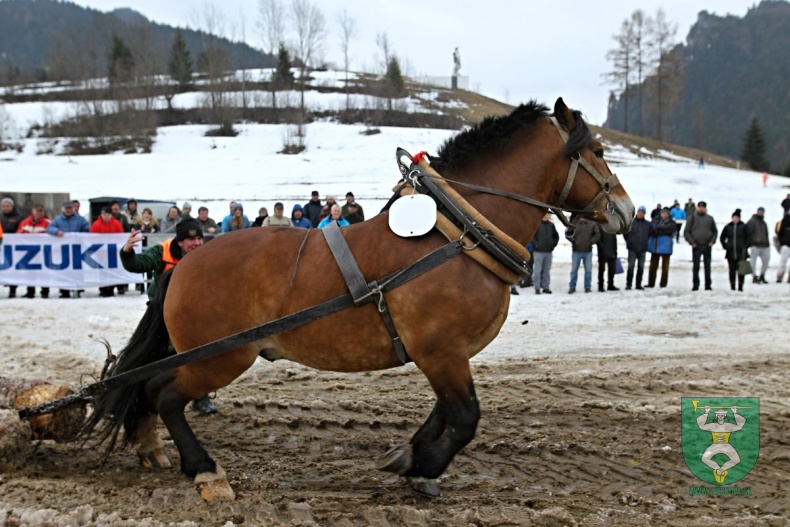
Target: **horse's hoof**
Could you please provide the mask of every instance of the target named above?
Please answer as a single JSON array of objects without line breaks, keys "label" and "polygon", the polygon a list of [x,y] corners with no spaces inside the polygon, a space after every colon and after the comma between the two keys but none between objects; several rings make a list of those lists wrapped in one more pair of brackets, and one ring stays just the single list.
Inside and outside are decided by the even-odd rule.
[{"label": "horse's hoof", "polygon": [[227,480],[224,470],[218,464],[215,472],[206,472],[198,474],[195,478],[194,482],[202,498],[207,502],[211,503],[215,501],[231,501],[235,500],[235,493]]},{"label": "horse's hoof", "polygon": [[376,468],[383,471],[392,472],[401,475],[405,474],[412,466],[413,456],[413,446],[410,444],[402,444],[392,448],[381,457]]},{"label": "horse's hoof", "polygon": [[160,449],[145,453],[138,452],[139,459],[142,467],[146,469],[163,468],[168,468],[172,467],[171,461],[165,452]]},{"label": "horse's hoof", "polygon": [[438,484],[435,480],[421,479],[415,479],[417,478],[411,480],[411,487],[414,492],[424,497],[431,498],[437,498],[441,496],[441,490]]}]

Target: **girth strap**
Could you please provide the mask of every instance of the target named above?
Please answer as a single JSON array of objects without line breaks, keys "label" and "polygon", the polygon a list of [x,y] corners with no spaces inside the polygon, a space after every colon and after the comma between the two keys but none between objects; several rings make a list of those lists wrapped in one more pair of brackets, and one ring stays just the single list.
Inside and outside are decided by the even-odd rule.
[{"label": "girth strap", "polygon": [[325,238],[347,285],[356,306],[372,301],[371,290],[366,281],[337,223],[333,221],[322,229]]},{"label": "girth strap", "polygon": [[325,238],[345,281],[356,307],[375,301],[379,313],[390,336],[393,348],[399,360],[404,364],[411,361],[398,334],[381,288],[375,280],[369,283],[365,279],[341,231],[336,222],[330,222],[323,230]]}]

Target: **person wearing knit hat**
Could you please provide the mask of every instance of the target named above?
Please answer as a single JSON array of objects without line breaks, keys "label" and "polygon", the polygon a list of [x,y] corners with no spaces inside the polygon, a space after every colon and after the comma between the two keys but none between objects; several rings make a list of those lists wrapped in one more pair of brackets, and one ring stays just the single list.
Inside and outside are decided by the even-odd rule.
[{"label": "person wearing knit hat", "polygon": [[138,211],[138,204],[136,198],[129,198],[126,203],[124,210],[122,212],[127,221],[127,225],[131,228],[135,225],[140,217],[140,213]]},{"label": "person wearing knit hat", "polygon": [[185,201],[182,206],[181,211],[181,216],[183,219],[187,219],[192,218],[191,214],[192,206],[190,202]]},{"label": "person wearing knit hat", "polygon": [[738,291],[743,291],[744,280],[745,276],[745,267],[742,262],[746,260],[747,249],[750,245],[750,237],[748,229],[745,224],[741,221],[741,209],[736,209],[732,215],[732,221],[723,228],[721,233],[720,240],[722,246],[726,252],[726,257],[729,269],[729,279],[732,291],[736,289],[736,277]]},{"label": "person wearing knit hat", "polygon": [[[155,298],[157,291],[157,285],[163,274],[178,265],[181,259],[200,248],[203,244],[203,232],[198,222],[194,219],[185,219],[175,226],[176,234],[174,238],[148,248],[138,254],[134,249],[143,240],[143,235],[138,231],[133,230],[130,236],[120,251],[120,260],[125,270],[132,273],[153,273],[153,278],[148,290],[149,301]],[[192,406],[194,410],[204,415],[218,412],[210,398],[207,396],[193,401]]]},{"label": "person wearing knit hat", "polygon": [[662,288],[667,288],[670,265],[670,259],[673,253],[674,243],[674,237],[676,233],[675,221],[671,217],[668,209],[664,208],[657,219],[652,220],[650,228],[650,238],[648,239],[647,250],[651,255],[648,272],[648,284],[644,287],[651,288],[655,287],[656,283],[659,265],[661,266],[661,275],[659,285]]}]

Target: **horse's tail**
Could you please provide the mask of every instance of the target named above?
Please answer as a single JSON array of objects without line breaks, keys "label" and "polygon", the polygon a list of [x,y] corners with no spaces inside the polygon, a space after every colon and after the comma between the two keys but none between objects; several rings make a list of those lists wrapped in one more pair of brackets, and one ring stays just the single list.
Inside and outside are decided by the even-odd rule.
[{"label": "horse's tail", "polygon": [[[97,440],[95,446],[108,442],[102,459],[106,459],[115,447],[122,426],[125,431],[125,441],[129,443],[133,442],[140,417],[154,413],[155,408],[145,395],[146,380],[140,382],[131,384],[94,396],[92,403],[93,411],[86,420],[80,433],[80,437],[87,441],[92,438]],[[175,354],[169,345],[169,335],[164,319],[164,301],[172,272],[168,271],[159,278],[156,297],[149,303],[146,311],[129,341],[117,356],[117,361],[102,374],[102,379],[115,376]]]}]

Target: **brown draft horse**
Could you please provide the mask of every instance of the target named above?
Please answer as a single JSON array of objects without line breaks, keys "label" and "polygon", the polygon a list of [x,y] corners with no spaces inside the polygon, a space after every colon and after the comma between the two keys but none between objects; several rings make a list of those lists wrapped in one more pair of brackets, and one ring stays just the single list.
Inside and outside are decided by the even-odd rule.
[{"label": "brown draft horse", "polygon": [[[348,292],[321,230],[262,228],[235,232],[221,237],[186,256],[160,286],[159,298],[152,302],[126,348],[121,352],[114,375],[172,354],[167,339],[179,353],[309,307]],[[201,362],[190,364],[95,399],[93,416],[86,424],[86,433],[94,432],[112,448],[122,426],[128,443],[135,444],[143,466],[171,466],[155,428],[157,416],[162,418],[179,451],[182,472],[193,478],[205,500],[235,498],[222,469],[197,440],[184,415],[186,403],[230,384],[259,358],[294,361],[317,369],[344,372],[378,370],[400,366],[389,336],[373,303],[343,311],[284,333],[250,343]],[[495,338],[508,315],[509,286],[469,257],[458,256],[385,295],[395,324],[410,357],[426,376],[437,397],[432,413],[408,443],[392,450],[381,468],[427,482],[440,476],[457,453],[474,437],[480,413],[468,361]],[[519,107],[508,116],[491,118],[445,142],[431,165],[443,175],[454,180],[496,188],[555,204],[567,180],[572,156],[583,156],[605,179],[612,178],[599,141],[595,140],[579,114],[557,99],[553,116],[570,137],[566,144],[549,118],[548,108],[533,102]],[[448,241],[435,230],[419,238],[400,238],[389,231],[386,213],[342,230],[367,280],[382,278],[425,255]],[[600,212],[592,218],[610,233],[628,232],[635,208],[621,185],[603,197],[600,184],[581,166],[566,201],[568,208],[587,208]],[[525,246],[530,241],[546,209],[455,185],[461,195],[504,232]],[[315,349],[316,335],[333,334],[334,338]],[[211,302],[194,302],[196,289]]]}]

